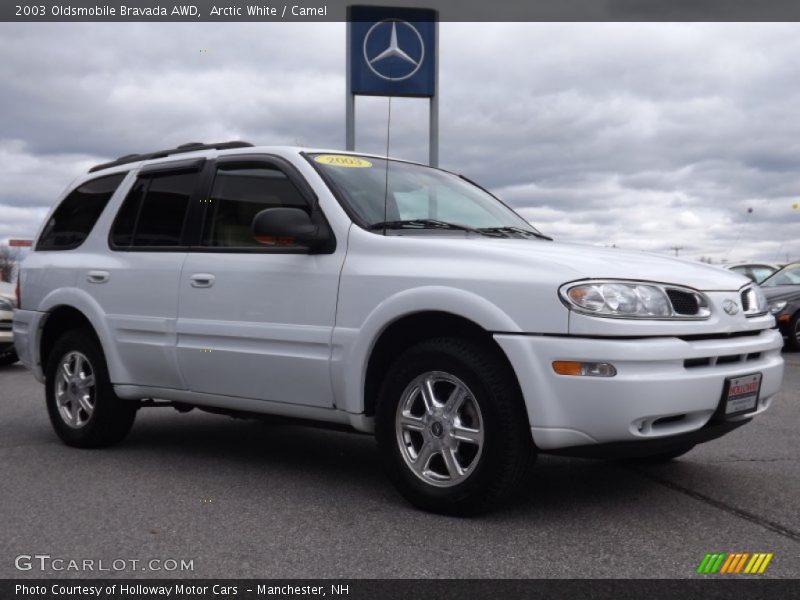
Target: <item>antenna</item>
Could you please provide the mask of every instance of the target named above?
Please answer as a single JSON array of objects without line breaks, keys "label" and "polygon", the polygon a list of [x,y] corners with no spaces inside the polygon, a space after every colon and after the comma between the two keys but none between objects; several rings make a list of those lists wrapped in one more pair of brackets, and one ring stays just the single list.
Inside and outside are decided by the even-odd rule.
[{"label": "antenna", "polygon": [[386,137],[386,161],[385,184],[384,209],[383,222],[383,235],[386,236],[387,229],[386,227],[388,207],[388,188],[389,166],[390,138],[391,110],[392,96],[388,96],[388,111]]}]

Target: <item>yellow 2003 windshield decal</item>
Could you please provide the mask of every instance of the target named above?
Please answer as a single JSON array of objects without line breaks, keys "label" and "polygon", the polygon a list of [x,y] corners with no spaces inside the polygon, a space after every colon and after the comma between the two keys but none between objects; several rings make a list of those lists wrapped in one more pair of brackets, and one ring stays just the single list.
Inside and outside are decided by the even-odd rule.
[{"label": "yellow 2003 windshield decal", "polygon": [[320,155],[315,157],[315,161],[322,164],[351,168],[364,168],[373,167],[372,163],[364,159],[347,155]]}]

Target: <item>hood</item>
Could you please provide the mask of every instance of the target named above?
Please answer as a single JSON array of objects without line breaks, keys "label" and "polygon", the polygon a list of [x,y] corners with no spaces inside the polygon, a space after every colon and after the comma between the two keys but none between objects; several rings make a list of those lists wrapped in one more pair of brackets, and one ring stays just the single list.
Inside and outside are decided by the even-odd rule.
[{"label": "hood", "polygon": [[650,253],[586,245],[534,240],[477,238],[473,237],[450,237],[446,239],[415,235],[416,240],[430,242],[432,252],[434,244],[446,244],[455,251],[455,244],[460,244],[465,254],[478,254],[483,261],[493,259],[507,266],[534,267],[540,271],[549,271],[562,283],[587,278],[640,280],[687,286],[703,291],[736,291],[753,281],[745,276],[729,270],[702,263]]},{"label": "hood", "polygon": [[775,302],[775,301],[800,299],[800,285],[781,285],[783,286],[765,287],[761,288],[767,298],[771,302]]}]

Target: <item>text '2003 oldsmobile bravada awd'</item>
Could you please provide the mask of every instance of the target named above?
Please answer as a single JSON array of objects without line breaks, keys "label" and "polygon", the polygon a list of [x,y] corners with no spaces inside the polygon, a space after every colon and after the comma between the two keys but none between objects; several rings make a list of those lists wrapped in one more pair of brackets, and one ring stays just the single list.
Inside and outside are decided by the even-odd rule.
[{"label": "text '2003 oldsmobile bravada awd'", "polygon": [[46,386],[47,409],[56,432],[67,445],[95,448],[120,441],[131,428],[137,409],[155,401],[237,415],[276,415],[348,426],[375,435],[389,475],[406,498],[424,509],[463,515],[484,510],[512,495],[537,452],[666,460],[739,427],[770,407],[782,380],[781,339],[759,287],[739,274],[666,257],[553,242],[482,188],[457,175],[413,163],[379,157],[231,143],[185,146],[99,165],[72,184],[48,218],[22,268],[14,332],[20,358]]}]

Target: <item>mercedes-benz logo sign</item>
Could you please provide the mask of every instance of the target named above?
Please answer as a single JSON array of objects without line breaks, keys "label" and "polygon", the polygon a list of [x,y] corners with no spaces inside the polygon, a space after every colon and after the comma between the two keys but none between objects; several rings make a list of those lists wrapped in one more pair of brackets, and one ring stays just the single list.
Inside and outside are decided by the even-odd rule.
[{"label": "mercedes-benz logo sign", "polygon": [[732,316],[736,315],[739,311],[739,305],[734,301],[729,299],[725,299],[723,303],[723,309],[728,315]]},{"label": "mercedes-benz logo sign", "polygon": [[425,49],[423,39],[419,31],[409,22],[397,19],[388,19],[378,22],[371,26],[364,39],[363,48],[364,59],[368,67],[376,76],[388,81],[402,81],[411,77],[418,71],[422,64],[425,56]]}]

